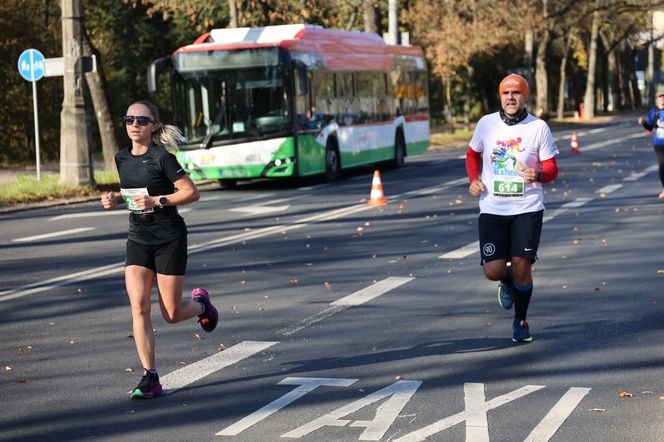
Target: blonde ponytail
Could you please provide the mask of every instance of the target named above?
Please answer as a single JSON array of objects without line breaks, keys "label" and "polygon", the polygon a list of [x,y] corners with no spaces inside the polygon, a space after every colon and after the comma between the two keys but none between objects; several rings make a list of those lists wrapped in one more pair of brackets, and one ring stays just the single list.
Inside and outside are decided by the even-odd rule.
[{"label": "blonde ponytail", "polygon": [[165,125],[161,123],[158,110],[155,104],[146,100],[143,100],[132,103],[132,105],[139,104],[148,108],[156,123],[156,129],[152,136],[152,141],[157,144],[161,145],[174,155],[178,150],[178,144],[182,142],[184,138],[180,129],[173,125]]},{"label": "blonde ponytail", "polygon": [[183,138],[183,134],[179,128],[173,125],[166,125],[159,123],[152,137],[152,141],[165,147],[169,152],[174,153],[178,151],[178,144],[182,142]]}]

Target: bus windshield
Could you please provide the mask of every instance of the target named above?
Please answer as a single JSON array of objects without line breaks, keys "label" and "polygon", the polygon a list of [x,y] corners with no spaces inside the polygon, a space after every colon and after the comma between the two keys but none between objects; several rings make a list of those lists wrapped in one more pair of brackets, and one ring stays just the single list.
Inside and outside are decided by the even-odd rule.
[{"label": "bus windshield", "polygon": [[[188,145],[200,145],[221,144],[242,139],[261,139],[283,133],[292,128],[284,69],[281,64],[276,63],[276,51],[273,64],[270,58],[263,55],[253,57],[244,50],[235,57],[223,55],[228,51],[212,51],[218,53],[216,59],[244,61],[244,67],[239,67],[239,62],[224,63],[218,67],[214,67],[208,58],[202,57],[197,53],[185,54],[178,54],[178,57],[193,55],[207,61],[199,64],[198,69],[190,62],[187,68],[178,71],[174,76],[174,110],[183,130]],[[267,49],[261,49],[254,52],[263,52]],[[183,66],[182,59],[177,65]]]}]

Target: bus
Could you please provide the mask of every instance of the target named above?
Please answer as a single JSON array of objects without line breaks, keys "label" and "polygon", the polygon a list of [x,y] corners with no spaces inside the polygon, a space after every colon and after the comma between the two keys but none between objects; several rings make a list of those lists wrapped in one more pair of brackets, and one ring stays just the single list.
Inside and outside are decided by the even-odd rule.
[{"label": "bus", "polygon": [[327,29],[316,25],[294,24],[253,28],[214,29],[202,35],[192,44],[177,49],[171,56],[155,60],[148,69],[148,89],[155,93],[161,73],[170,72],[174,122],[183,130],[184,140],[176,156],[193,180],[217,180],[224,186],[233,186],[240,180],[321,175],[328,181],[336,180],[342,170],[379,163],[386,163],[394,167],[403,165],[405,156],[421,153],[429,147],[429,122],[428,85],[426,63],[420,48],[415,46],[388,45],[377,34]]}]

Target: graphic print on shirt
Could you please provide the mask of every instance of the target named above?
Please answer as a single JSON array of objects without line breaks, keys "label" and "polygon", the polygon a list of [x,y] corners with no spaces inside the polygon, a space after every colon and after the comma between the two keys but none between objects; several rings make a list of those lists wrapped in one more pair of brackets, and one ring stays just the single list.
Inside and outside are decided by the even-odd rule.
[{"label": "graphic print on shirt", "polygon": [[517,154],[525,150],[521,145],[522,137],[517,137],[516,139],[510,138],[505,141],[497,140],[491,154],[491,163],[494,177],[493,192],[494,196],[507,197],[523,197],[524,193],[524,180],[521,172],[526,168],[519,160]]}]

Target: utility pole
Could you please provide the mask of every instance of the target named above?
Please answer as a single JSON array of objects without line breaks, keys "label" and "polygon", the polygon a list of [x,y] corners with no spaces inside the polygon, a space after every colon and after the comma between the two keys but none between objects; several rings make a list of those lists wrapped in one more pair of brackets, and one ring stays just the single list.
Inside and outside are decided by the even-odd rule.
[{"label": "utility pole", "polygon": [[87,134],[85,102],[83,93],[84,77],[82,57],[81,0],[62,0],[62,29],[64,76],[64,96],[61,114],[60,161],[60,183],[75,185],[93,185],[94,181],[90,151]]},{"label": "utility pole", "polygon": [[398,7],[397,0],[388,0],[388,27],[389,43],[394,45],[398,43],[398,34],[397,36],[398,28]]}]

